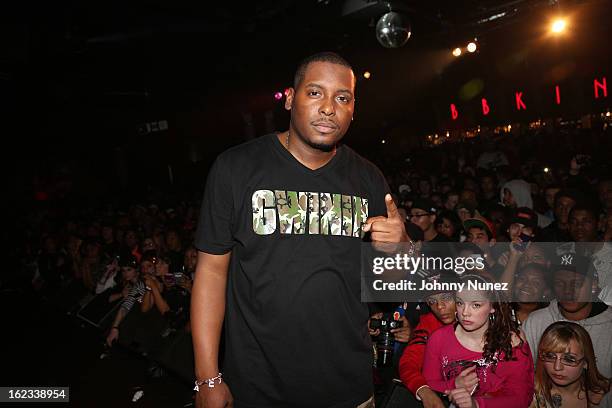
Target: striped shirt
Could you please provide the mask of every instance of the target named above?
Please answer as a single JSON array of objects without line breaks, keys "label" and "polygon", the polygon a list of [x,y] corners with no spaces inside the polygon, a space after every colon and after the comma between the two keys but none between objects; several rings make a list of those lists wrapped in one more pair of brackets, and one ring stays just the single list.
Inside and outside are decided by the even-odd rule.
[{"label": "striped shirt", "polygon": [[129,312],[133,307],[136,302],[142,302],[142,299],[146,291],[146,287],[143,281],[138,280],[134,286],[130,290],[127,296],[121,304],[121,308],[125,309],[126,312]]}]

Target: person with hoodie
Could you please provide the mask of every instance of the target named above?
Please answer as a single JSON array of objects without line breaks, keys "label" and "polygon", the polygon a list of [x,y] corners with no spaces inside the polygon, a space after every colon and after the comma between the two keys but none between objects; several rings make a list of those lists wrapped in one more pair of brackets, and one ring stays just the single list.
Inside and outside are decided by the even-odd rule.
[{"label": "person with hoodie", "polygon": [[[501,190],[500,195],[501,202],[507,207],[514,208],[525,207],[533,209],[533,200],[531,196],[531,185],[524,180],[518,179],[514,179],[504,184]],[[551,219],[541,214],[538,214],[538,225],[541,229],[547,226],[553,221]]]},{"label": "person with hoodie", "polygon": [[551,302],[548,307],[532,312],[523,325],[523,330],[532,352],[535,361],[538,355],[538,345],[544,332],[549,325],[558,321],[572,321],[584,327],[593,341],[593,345],[597,359],[597,368],[608,379],[612,374],[612,343],[609,338],[612,331],[612,308],[601,302],[593,302],[593,278],[592,274],[593,268],[589,268],[588,258],[572,253],[560,254],[553,264],[552,269],[553,288],[556,299]]}]

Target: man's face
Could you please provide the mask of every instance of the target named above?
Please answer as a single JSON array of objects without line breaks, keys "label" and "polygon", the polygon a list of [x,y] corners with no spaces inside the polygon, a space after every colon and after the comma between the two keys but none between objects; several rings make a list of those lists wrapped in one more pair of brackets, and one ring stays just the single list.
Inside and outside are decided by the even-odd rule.
[{"label": "man's face", "polygon": [[597,220],[587,211],[579,210],[574,212],[569,220],[569,231],[573,240],[579,242],[592,242],[596,241],[597,235]]},{"label": "man's face", "polygon": [[453,194],[448,196],[446,201],[445,204],[445,208],[449,210],[454,210],[457,205],[459,201],[459,196],[455,194]]},{"label": "man's face", "polygon": [[473,227],[468,229],[467,241],[473,243],[477,245],[483,249],[487,247],[489,242],[488,236],[485,230],[481,228]]},{"label": "man's face", "polygon": [[547,204],[549,208],[554,208],[554,203],[555,195],[561,190],[558,188],[547,188],[545,191],[545,199]]},{"label": "man's face", "polygon": [[520,223],[513,223],[509,225],[508,231],[509,235],[512,241],[516,239],[522,234],[532,237],[534,236],[533,228],[530,227]]},{"label": "man's face", "polygon": [[413,223],[417,225],[424,231],[429,230],[432,226],[435,220],[436,216],[433,214],[429,213],[425,210],[417,208],[412,208],[410,211],[409,220]]},{"label": "man's face", "polygon": [[150,275],[154,274],[155,270],[155,266],[154,263],[148,260],[144,260],[141,264],[141,271],[142,275]]},{"label": "man's face", "polygon": [[600,183],[598,187],[598,191],[600,200],[602,205],[607,209],[612,209],[612,180],[605,180]]},{"label": "man's face", "polygon": [[514,294],[515,299],[519,302],[537,302],[542,300],[544,295],[548,295],[548,289],[546,283],[546,279],[542,271],[536,268],[530,267],[529,266],[524,269],[515,277]]},{"label": "man's face", "polygon": [[490,194],[494,192],[496,188],[495,185],[493,177],[487,176],[482,178],[481,182],[481,186],[482,192],[486,194]]},{"label": "man's face", "polygon": [[592,279],[582,274],[566,270],[560,270],[555,273],[553,282],[555,295],[562,310],[571,313],[577,312],[583,308],[591,301]]},{"label": "man's face", "polygon": [[312,62],[307,67],[303,79],[295,89],[291,88],[288,92],[284,108],[291,111],[291,133],[295,134],[302,142],[314,149],[325,151],[331,151],[347,131],[352,120],[354,109],[354,99],[355,76],[350,68],[340,65],[327,62]]},{"label": "man's face", "polygon": [[566,197],[560,197],[557,201],[554,210],[555,216],[561,224],[567,224],[570,211],[575,206],[576,202],[572,198]]}]

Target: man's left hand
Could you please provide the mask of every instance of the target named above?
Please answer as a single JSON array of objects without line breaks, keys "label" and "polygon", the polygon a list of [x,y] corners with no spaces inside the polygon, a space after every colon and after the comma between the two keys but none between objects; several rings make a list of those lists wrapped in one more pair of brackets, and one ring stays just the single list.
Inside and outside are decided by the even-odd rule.
[{"label": "man's left hand", "polygon": [[363,232],[371,232],[371,240],[374,242],[382,242],[391,243],[406,242],[410,241],[410,238],[406,232],[403,220],[391,195],[387,194],[385,197],[385,201],[387,210],[387,216],[369,217],[363,227]]}]

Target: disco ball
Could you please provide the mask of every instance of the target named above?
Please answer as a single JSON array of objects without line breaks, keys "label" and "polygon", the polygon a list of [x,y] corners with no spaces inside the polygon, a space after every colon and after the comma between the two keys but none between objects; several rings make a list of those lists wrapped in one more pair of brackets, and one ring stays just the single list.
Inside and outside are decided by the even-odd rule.
[{"label": "disco ball", "polygon": [[377,39],[381,45],[387,48],[398,48],[402,46],[407,42],[411,35],[411,28],[408,19],[405,15],[392,11],[383,15],[378,21],[376,27],[376,35]]}]

